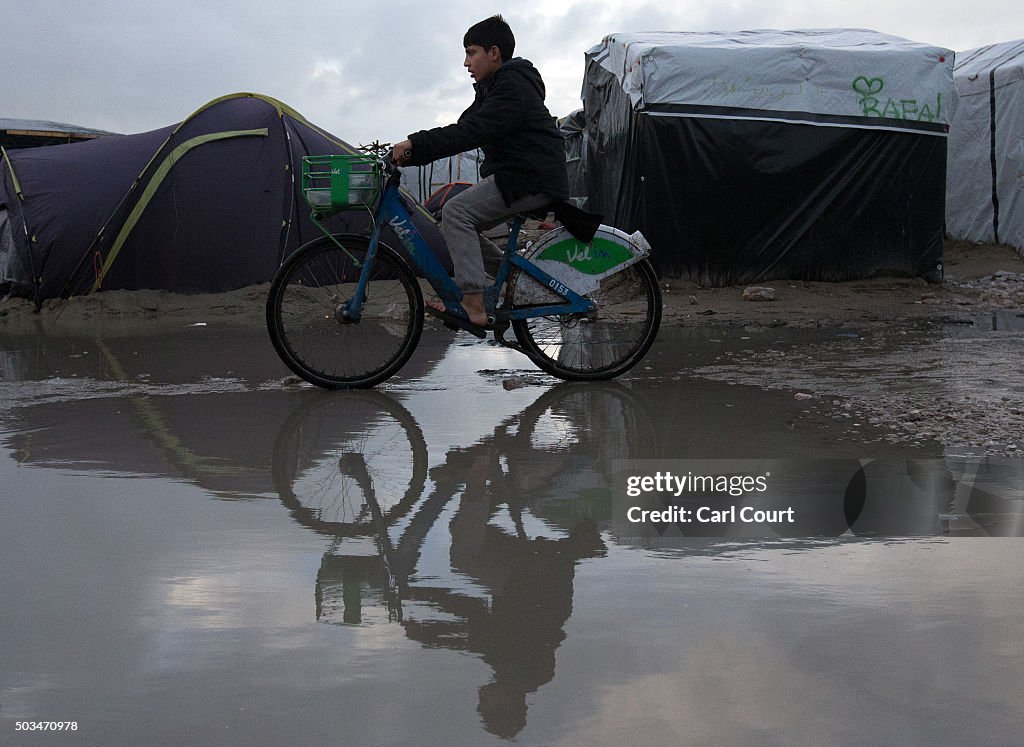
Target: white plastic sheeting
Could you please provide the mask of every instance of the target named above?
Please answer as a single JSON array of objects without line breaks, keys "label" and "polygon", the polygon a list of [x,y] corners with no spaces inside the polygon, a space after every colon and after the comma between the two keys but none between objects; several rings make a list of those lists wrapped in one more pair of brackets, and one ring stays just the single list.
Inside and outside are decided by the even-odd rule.
[{"label": "white plastic sheeting", "polygon": [[744,109],[751,118],[767,117],[799,122],[892,129],[932,130],[944,134],[956,105],[953,81],[954,54],[949,50],[868,30],[854,29],[821,29],[788,31],[613,33],[588,53],[617,79],[637,110],[657,111],[662,105],[690,106],[689,116],[735,116]]},{"label": "white plastic sheeting", "polygon": [[1024,39],[958,53],[954,75],[960,103],[950,129],[947,180],[947,233],[954,238],[980,242],[1000,242],[1009,244],[1024,252]]}]

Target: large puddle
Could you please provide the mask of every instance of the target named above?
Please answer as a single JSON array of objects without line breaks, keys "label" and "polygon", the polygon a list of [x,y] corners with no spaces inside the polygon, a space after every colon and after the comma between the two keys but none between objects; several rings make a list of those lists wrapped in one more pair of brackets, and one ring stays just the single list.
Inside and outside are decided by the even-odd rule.
[{"label": "large puddle", "polygon": [[[618,383],[558,384],[513,353],[431,331],[404,372],[377,391],[329,393],[296,382],[278,362],[264,334],[208,326],[143,337],[4,337],[0,372],[1,520],[0,525],[0,742],[35,743],[42,735],[17,732],[21,722],[77,722],[71,741],[85,743],[476,743],[510,739],[529,744],[709,743],[947,742],[959,733],[987,743],[1013,743],[1024,721],[1024,620],[1020,619],[1024,471],[1008,449],[973,451],[938,431],[902,430],[884,411],[977,402],[972,418],[999,406],[1010,421],[1020,397],[1019,378],[1001,368],[1020,356],[1020,335],[976,329],[898,337],[827,332],[809,339],[772,332],[664,330],[650,358]],[[829,516],[787,532],[712,531],[636,532],[624,518],[622,468],[693,469],[725,460],[789,469],[786,498],[800,513]],[[984,386],[974,386],[983,357],[994,359]],[[951,385],[949,362],[974,376]],[[856,521],[849,520],[851,486],[859,488]]]}]

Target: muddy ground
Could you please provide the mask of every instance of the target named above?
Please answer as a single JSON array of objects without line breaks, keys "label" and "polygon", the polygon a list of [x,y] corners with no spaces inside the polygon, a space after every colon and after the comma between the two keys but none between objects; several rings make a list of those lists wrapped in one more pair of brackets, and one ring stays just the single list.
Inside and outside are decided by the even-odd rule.
[{"label": "muddy ground", "polygon": [[[938,285],[919,278],[882,278],[836,283],[775,280],[755,286],[703,287],[686,279],[663,281],[664,324],[689,327],[737,326],[814,328],[891,326],[917,322],[965,320],[1000,310],[1019,310],[1024,314],[1024,258],[1010,246],[948,241],[944,253],[944,282]],[[25,299],[10,299],[0,303],[0,330],[14,333],[48,329],[94,328],[98,321],[104,324],[159,326],[161,322],[203,321],[215,318],[229,322],[262,324],[267,286],[255,286],[230,293],[187,296],[158,291],[110,292],[47,302],[40,313]]]},{"label": "muddy ground", "polygon": [[[1019,374],[1024,347],[1024,259],[1012,247],[948,242],[945,251],[945,279],[941,285],[914,278],[885,278],[843,283],[782,282],[767,284],[769,301],[748,300],[754,292],[745,288],[701,288],[681,282],[666,287],[670,325],[738,327],[763,345],[721,353],[713,364],[697,368],[695,373],[703,378],[795,391],[795,397],[832,408],[833,415],[848,424],[848,435],[855,438],[867,427],[888,430],[887,441],[911,445],[938,441],[950,454],[1024,456],[1024,387]],[[812,330],[819,334],[814,342],[796,332],[783,338],[772,330]]]},{"label": "muddy ground", "polygon": [[[664,284],[667,323],[691,326],[737,325],[741,326],[840,327],[868,327],[902,325],[919,322],[963,321],[975,316],[1015,309],[1024,313],[1024,258],[1011,247],[949,241],[944,250],[944,283],[930,283],[920,278],[883,278],[837,283],[786,281],[767,282],[756,287],[771,291],[761,295],[746,287],[705,288],[687,281],[672,281]],[[773,300],[756,300],[765,295]]]},{"label": "muddy ground", "polygon": [[[855,437],[861,424],[888,430],[894,443],[937,440],[948,448],[972,454],[1024,455],[1024,388],[1018,375],[1024,346],[1024,260],[1012,247],[946,242],[943,283],[937,285],[918,278],[882,278],[840,283],[777,281],[754,287],[711,288],[680,280],[663,281],[664,326],[692,329],[714,339],[717,330],[735,332],[746,343],[724,351],[699,364],[679,361],[685,375],[792,391],[799,397],[829,408],[837,418],[848,421]],[[225,294],[185,296],[159,292],[108,292],[66,301],[51,301],[38,313],[29,302],[17,299],[0,303],[0,335],[94,331],[135,334],[196,324],[263,326],[265,285]]]}]

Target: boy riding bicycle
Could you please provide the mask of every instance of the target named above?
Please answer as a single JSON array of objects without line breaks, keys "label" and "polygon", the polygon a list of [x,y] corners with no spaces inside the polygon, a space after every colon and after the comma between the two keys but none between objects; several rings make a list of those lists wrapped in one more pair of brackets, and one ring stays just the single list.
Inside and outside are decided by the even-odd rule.
[{"label": "boy riding bicycle", "polygon": [[414,133],[405,141],[394,146],[391,159],[398,165],[419,165],[481,147],[485,157],[480,169],[482,181],[448,201],[443,207],[442,230],[454,265],[456,283],[463,293],[462,308],[447,306],[437,298],[428,302],[428,311],[439,318],[453,317],[482,327],[488,322],[482,292],[486,284],[481,233],[520,213],[539,209],[568,196],[568,180],[563,139],[544,102],[545,86],[539,73],[528,60],[512,57],[516,41],[510,27],[499,14],[473,25],[464,35],[465,66],[475,81],[476,98],[455,124]]}]

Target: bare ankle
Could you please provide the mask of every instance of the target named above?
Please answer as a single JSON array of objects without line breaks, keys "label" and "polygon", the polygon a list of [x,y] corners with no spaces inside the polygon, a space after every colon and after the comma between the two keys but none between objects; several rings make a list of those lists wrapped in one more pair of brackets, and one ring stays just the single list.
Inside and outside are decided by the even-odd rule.
[{"label": "bare ankle", "polygon": [[486,313],[484,305],[482,293],[463,294],[462,305],[470,319],[476,323],[480,323],[486,320]]}]

